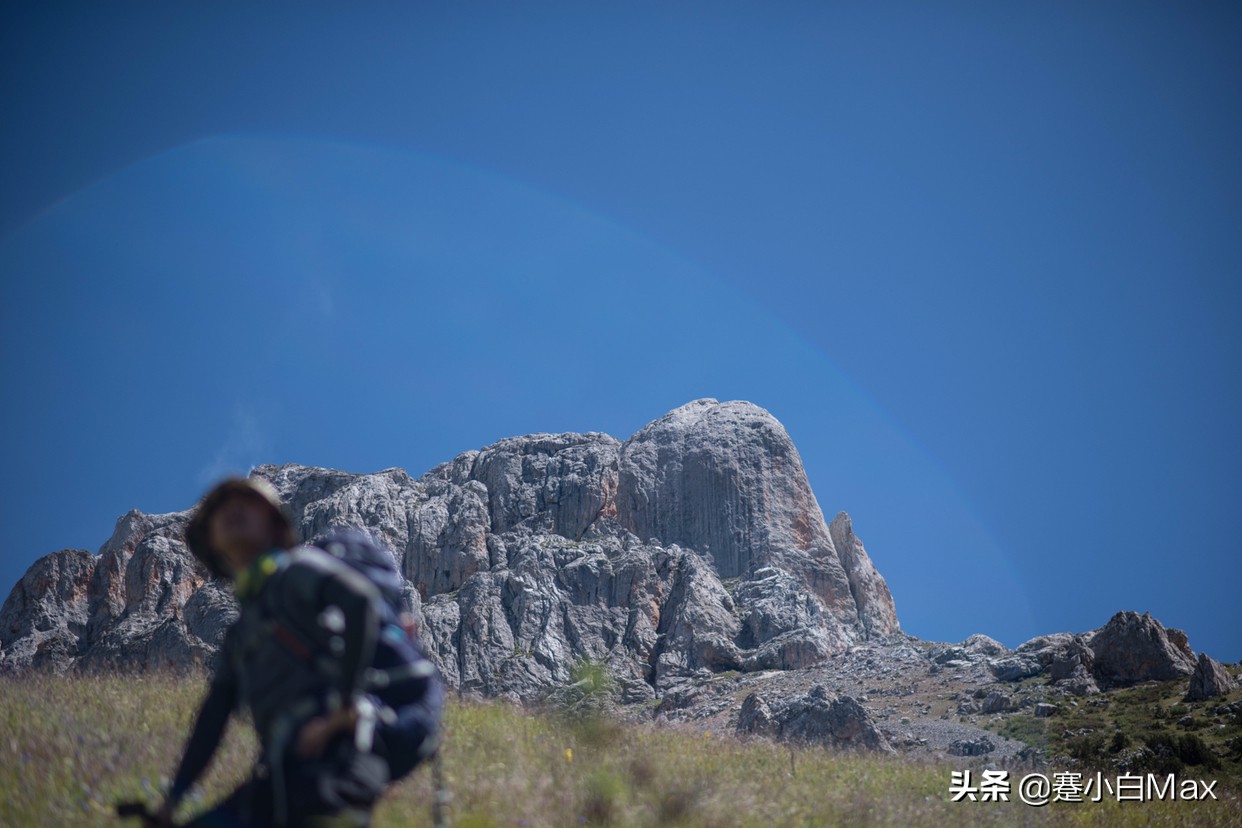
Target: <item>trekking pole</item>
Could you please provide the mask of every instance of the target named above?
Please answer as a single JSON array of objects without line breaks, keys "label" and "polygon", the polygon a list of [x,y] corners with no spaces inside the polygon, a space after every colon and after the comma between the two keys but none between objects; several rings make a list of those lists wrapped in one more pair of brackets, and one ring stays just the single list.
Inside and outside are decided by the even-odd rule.
[{"label": "trekking pole", "polygon": [[448,824],[447,817],[447,811],[448,805],[451,800],[451,794],[447,789],[444,783],[440,751],[438,750],[432,755],[432,770],[433,784],[435,789],[433,801],[433,828],[447,828]]}]

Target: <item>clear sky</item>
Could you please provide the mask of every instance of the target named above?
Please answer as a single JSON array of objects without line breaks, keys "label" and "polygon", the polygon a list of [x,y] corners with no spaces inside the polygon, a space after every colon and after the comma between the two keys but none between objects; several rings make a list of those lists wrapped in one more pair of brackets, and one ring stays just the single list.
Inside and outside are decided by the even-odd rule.
[{"label": "clear sky", "polygon": [[0,447],[3,457],[1,593],[40,555],[65,547],[98,550],[123,512],[185,509],[215,477],[266,462],[297,462],[367,472],[398,465],[416,475],[462,451],[529,431],[605,431],[623,438],[673,407],[702,396],[753,400],[790,429],[825,514],[846,510],[892,590],[903,628],[926,639],[955,640],[983,631],[1013,647],[1035,634],[1094,629],[1120,609],[1148,611],[1219,659],[1242,660],[1242,386],[1242,48],[1242,6],[1222,3],[771,3],[757,4],[432,4],[406,5],[8,4],[0,14]]}]

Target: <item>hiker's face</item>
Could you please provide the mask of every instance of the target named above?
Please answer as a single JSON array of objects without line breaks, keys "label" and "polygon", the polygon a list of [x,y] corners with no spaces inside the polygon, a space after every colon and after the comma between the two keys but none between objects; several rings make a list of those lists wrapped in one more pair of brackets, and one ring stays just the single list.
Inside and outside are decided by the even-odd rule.
[{"label": "hiker's face", "polygon": [[258,556],[269,549],[276,541],[277,525],[267,504],[258,497],[241,494],[236,494],[224,501],[211,516],[208,525],[211,546],[233,572],[241,571]]}]

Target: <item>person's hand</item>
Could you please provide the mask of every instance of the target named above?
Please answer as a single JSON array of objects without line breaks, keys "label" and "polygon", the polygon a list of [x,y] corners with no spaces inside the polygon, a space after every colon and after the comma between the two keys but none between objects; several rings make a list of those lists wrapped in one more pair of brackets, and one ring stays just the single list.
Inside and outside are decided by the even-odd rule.
[{"label": "person's hand", "polygon": [[300,729],[297,742],[297,751],[301,757],[311,759],[320,757],[333,737],[339,733],[353,728],[357,721],[357,711],[350,707],[325,716],[317,717],[309,720]]},{"label": "person's hand", "polygon": [[304,724],[299,733],[297,745],[297,752],[304,758],[317,758],[321,756],[328,742],[334,733],[332,717],[325,716],[311,719]]},{"label": "person's hand", "polygon": [[175,803],[170,799],[166,798],[154,816],[153,824],[159,828],[172,828],[173,824],[173,820],[172,816],[175,809]]}]

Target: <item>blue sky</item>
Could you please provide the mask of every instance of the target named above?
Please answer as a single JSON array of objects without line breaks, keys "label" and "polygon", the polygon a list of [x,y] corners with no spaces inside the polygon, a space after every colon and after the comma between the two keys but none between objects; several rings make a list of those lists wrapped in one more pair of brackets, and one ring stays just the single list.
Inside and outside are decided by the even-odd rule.
[{"label": "blue sky", "polygon": [[215,476],[262,462],[299,462],[363,472],[399,465],[416,475],[461,451],[528,431],[603,430],[623,438],[667,410],[699,396],[750,400],[772,411],[792,432],[824,512],[847,511],[891,588],[904,629],[925,638],[954,641],[981,630],[1012,646],[1038,633],[1095,628],[1120,608],[1151,612],[1217,658],[1241,659],[1238,538],[1242,536],[1242,331],[1242,216],[1241,15],[1227,4],[723,4],[678,6],[582,4],[290,7],[9,5],[0,34],[0,280],[4,552],[0,580],[6,590],[38,556],[63,547],[98,549],[122,512],[184,509]]}]

